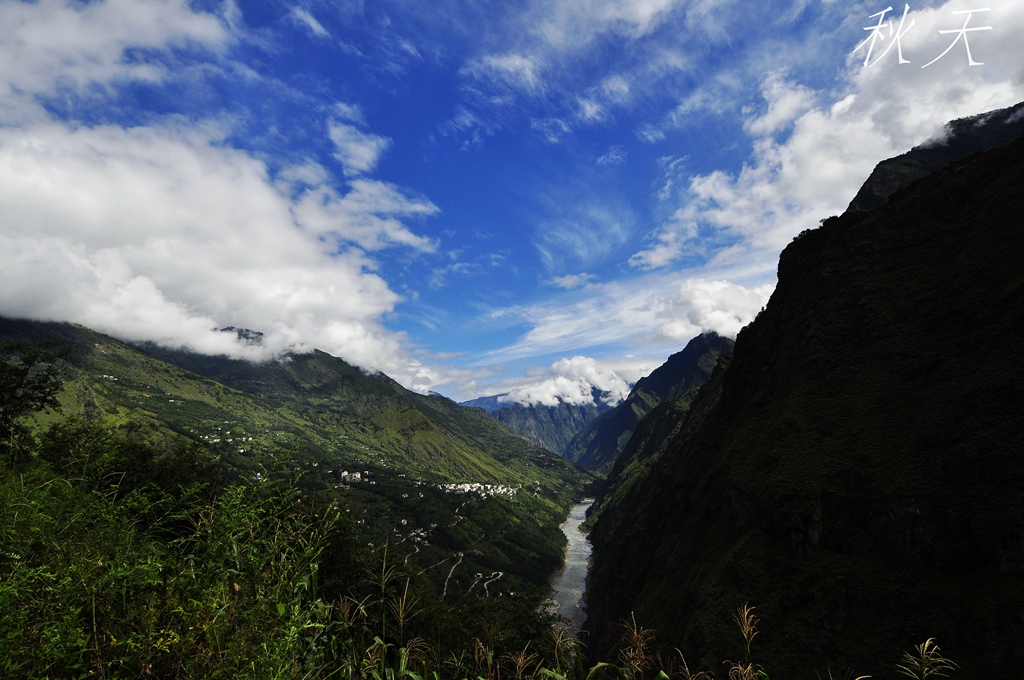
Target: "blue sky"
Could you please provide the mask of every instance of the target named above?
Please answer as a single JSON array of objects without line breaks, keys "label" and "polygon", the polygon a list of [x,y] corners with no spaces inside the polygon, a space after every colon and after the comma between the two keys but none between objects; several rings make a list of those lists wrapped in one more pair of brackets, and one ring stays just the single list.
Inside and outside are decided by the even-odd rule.
[{"label": "blue sky", "polygon": [[[961,27],[971,4],[956,0],[910,3],[900,44],[907,63],[900,64],[895,50],[865,67],[871,15],[887,8],[879,2],[750,2],[694,0],[526,0],[511,2],[309,0],[305,2],[185,2],[180,0],[0,1],[0,315],[75,321],[121,337],[258,360],[315,346],[394,377],[415,390],[435,390],[458,399],[509,391],[528,402],[587,399],[591,384],[617,395],[704,329],[732,335],[762,307],[773,287],[778,254],[793,236],[843,209],[876,162],[940,134],[943,122],[1024,100],[1024,0],[994,0],[970,18],[969,44],[978,66],[969,66],[963,42],[923,70],[955,37],[937,31]],[[213,329],[230,325],[264,331],[265,344],[254,348]],[[872,59],[895,42],[886,23]],[[903,7],[884,15],[898,30]]]}]

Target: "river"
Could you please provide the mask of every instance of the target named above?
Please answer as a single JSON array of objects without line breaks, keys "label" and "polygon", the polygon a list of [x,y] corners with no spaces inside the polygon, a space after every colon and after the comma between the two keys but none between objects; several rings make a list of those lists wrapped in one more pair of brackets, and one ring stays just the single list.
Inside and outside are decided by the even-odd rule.
[{"label": "river", "polygon": [[593,503],[595,499],[588,499],[571,509],[569,519],[560,527],[568,540],[568,546],[566,550],[565,567],[551,576],[552,597],[558,604],[557,614],[571,618],[576,629],[581,629],[586,619],[584,600],[590,558],[592,547],[589,541],[579,528],[585,519],[587,510]]}]

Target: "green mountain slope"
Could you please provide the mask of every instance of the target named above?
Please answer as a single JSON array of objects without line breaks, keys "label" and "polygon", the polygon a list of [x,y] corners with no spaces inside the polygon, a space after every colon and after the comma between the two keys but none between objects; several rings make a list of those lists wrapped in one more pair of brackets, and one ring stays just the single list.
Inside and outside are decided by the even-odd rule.
[{"label": "green mountain slope", "polygon": [[641,419],[662,402],[680,400],[689,401],[688,393],[708,379],[719,355],[731,351],[733,342],[714,333],[706,333],[691,340],[683,350],[673,355],[660,367],[638,382],[625,400],[614,408],[596,418],[579,432],[565,449],[565,457],[587,468],[605,471],[610,469],[630,438]]},{"label": "green mountain slope", "polygon": [[[193,440],[220,454],[230,474],[256,476],[283,465],[303,474],[300,484],[307,493],[319,493],[346,505],[377,546],[387,539],[395,552],[436,571],[440,586],[454,562],[460,563],[448,590],[456,596],[470,589],[475,573],[503,572],[501,590],[542,587],[548,574],[560,564],[564,539],[558,527],[574,500],[584,496],[593,477],[544,449],[530,445],[479,410],[461,408],[444,397],[413,394],[383,374],[369,375],[322,351],[259,364],[152,348],[143,350],[79,326],[5,320],[0,320],[0,340],[56,337],[72,344],[77,359],[61,396],[64,414],[45,414],[36,422],[40,429],[68,415],[104,422],[165,452]],[[342,473],[359,471],[360,481],[345,480]],[[455,484],[486,486],[456,489]]]},{"label": "green mountain slope", "polygon": [[911,183],[971,154],[993,148],[1011,141],[1024,133],[1024,102],[1012,107],[953,121],[947,124],[944,139],[919,146],[906,153],[879,163],[849,205],[848,210],[869,210],[883,204],[893,193]]},{"label": "green mountain slope", "polygon": [[1017,678],[1024,653],[1024,277],[1019,255],[1024,252],[1024,139],[972,156],[906,188],[872,212],[850,212],[800,236],[781,255],[777,288],[765,309],[738,337],[730,365],[714,378],[700,422],[668,422],[669,438],[660,458],[628,497],[608,499],[590,534],[595,547],[588,601],[592,654],[604,655],[620,634],[619,622],[635,611],[638,624],[656,629],[661,644],[682,649],[691,666],[720,671],[721,660],[742,654],[731,614],[744,602],[755,606],[763,624],[751,651],[771,676],[794,679],[867,674],[877,679],[894,678],[899,650],[936,637],[946,655],[961,665],[956,678]]},{"label": "green mountain slope", "polygon": [[[440,475],[450,481],[501,483],[524,483],[540,475],[557,487],[578,472],[537,447],[526,444],[480,410],[464,408],[441,396],[412,393],[384,374],[368,374],[324,352],[290,356],[287,360],[260,364],[146,346],[146,352],[169,363],[254,396],[268,398],[306,415],[311,428],[333,430],[339,428],[371,451],[381,452],[385,463],[408,474]],[[371,453],[361,457],[372,463]],[[337,447],[335,441],[324,444]]]}]

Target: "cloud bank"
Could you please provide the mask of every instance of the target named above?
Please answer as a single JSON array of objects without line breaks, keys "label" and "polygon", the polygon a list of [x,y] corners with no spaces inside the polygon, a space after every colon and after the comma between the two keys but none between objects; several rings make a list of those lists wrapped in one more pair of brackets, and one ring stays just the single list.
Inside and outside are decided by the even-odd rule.
[{"label": "cloud bank", "polygon": [[[208,69],[232,68],[222,58],[233,39],[229,21],[173,0],[113,0],[88,4],[43,0],[37,3],[0,3],[0,315],[75,322],[127,339],[257,360],[318,347],[363,367],[384,370],[412,387],[429,388],[438,377],[403,350],[403,338],[380,323],[401,299],[379,275],[370,253],[393,247],[429,253],[436,243],[413,232],[406,224],[438,212],[432,202],[367,176],[391,141],[363,130],[358,110],[340,104],[324,123],[348,181],[334,181],[329,170],[313,160],[272,171],[265,161],[227,143],[232,121],[215,117],[198,122],[179,116],[155,116],[143,123],[89,124],[51,112],[42,104],[56,95],[77,104],[116,98],[119,89],[133,83],[173,80],[177,60]],[[263,344],[253,346],[215,329],[230,325],[264,332]],[[127,56],[143,48],[158,56],[141,63]]]},{"label": "cloud bank", "polygon": [[518,317],[531,327],[517,342],[486,355],[480,365],[490,365],[532,356],[569,352],[575,349],[614,346],[629,346],[651,350],[655,347],[677,352],[689,340],[703,332],[714,331],[724,336],[734,337],[742,327],[751,321],[766,303],[774,287],[774,282],[748,287],[722,279],[709,280],[678,275],[660,277],[648,277],[628,283],[594,284],[588,287],[586,296],[573,304],[544,304],[528,307],[495,310],[491,315]]}]

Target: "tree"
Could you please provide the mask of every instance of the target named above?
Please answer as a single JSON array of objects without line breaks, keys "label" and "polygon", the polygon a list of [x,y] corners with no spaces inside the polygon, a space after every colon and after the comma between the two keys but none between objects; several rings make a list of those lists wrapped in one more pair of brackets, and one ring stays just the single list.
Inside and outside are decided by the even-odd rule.
[{"label": "tree", "polygon": [[0,448],[10,459],[17,448],[18,435],[24,432],[19,430],[18,421],[29,414],[48,408],[59,408],[58,395],[62,389],[64,370],[72,349],[63,342],[55,340],[45,340],[40,342],[6,341],[0,348],[0,431],[3,437],[0,441]]}]

